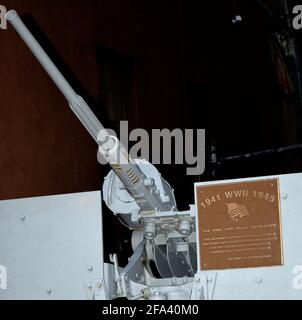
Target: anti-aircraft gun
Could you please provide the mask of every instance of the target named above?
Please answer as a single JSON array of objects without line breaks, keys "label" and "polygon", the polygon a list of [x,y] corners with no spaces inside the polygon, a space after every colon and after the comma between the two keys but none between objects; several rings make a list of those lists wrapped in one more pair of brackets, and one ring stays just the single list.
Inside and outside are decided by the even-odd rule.
[{"label": "anti-aircraft gun", "polygon": [[[104,200],[111,211],[121,219],[133,232],[132,241],[134,253],[127,267],[123,269],[119,269],[117,256],[113,255],[111,259],[115,266],[115,279],[110,279],[116,282],[118,296],[155,298],[160,299],[166,299],[169,291],[171,299],[176,285],[186,287],[177,291],[178,296],[182,298],[190,298],[191,293],[190,286],[196,270],[195,210],[193,205],[188,211],[178,211],[172,188],[162,177],[155,167],[145,160],[131,158],[118,139],[105,129],[84,100],[73,89],[19,17],[16,11],[11,10],[6,13],[6,18],[23,40],[66,99],[71,109],[98,145],[97,159],[101,162],[106,161],[113,168],[105,179],[103,186],[103,194]],[[154,279],[149,261],[154,261],[160,274],[163,279]],[[173,291],[167,287],[174,285]],[[156,291],[153,286],[157,287]]]},{"label": "anti-aircraft gun", "polygon": [[[36,198],[0,201],[0,286],[3,281],[4,265],[8,266],[8,274],[12,276],[10,288],[0,291],[0,298],[50,298],[105,299],[124,297],[134,300],[209,299],[301,299],[302,280],[301,235],[302,216],[300,211],[301,203],[302,173],[195,183],[195,203],[186,211],[178,211],[172,188],[151,163],[141,159],[132,159],[118,139],[102,126],[87,104],[72,88],[21,20],[15,10],[6,13],[6,18],[12,25],[64,96],[72,110],[98,145],[97,159],[101,163],[107,162],[112,169],[104,181],[102,191],[104,201],[108,207],[132,232],[132,247],[134,252],[124,269],[119,264],[117,254],[110,255],[111,264],[104,262],[102,236],[102,212],[100,192]],[[43,231],[52,229],[51,237],[45,237]],[[84,237],[78,237],[84,225]],[[57,260],[63,268],[57,272]],[[50,258],[49,250],[55,257]]]}]

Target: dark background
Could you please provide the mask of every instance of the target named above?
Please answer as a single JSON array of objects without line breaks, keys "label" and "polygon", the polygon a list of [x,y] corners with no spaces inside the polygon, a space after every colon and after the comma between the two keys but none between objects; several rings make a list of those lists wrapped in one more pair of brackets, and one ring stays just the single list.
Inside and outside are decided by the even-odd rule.
[{"label": "dark background", "polygon": [[[133,0],[43,0],[2,0],[1,4],[17,10],[27,25],[79,94],[85,98],[104,125],[116,129],[120,120],[128,119],[130,128],[170,128],[206,128],[206,172],[200,176],[186,176],[186,165],[156,166],[174,188],[179,209],[186,209],[194,200],[193,183],[197,181],[287,173],[302,171],[301,150],[255,157],[245,160],[222,161],[227,156],[301,143],[302,117],[300,71],[301,33],[292,29],[290,12],[297,1],[242,1],[227,0],[215,1],[155,0],[151,1]],[[97,146],[69,109],[67,103],[21,40],[9,25],[9,30],[0,30],[0,199],[7,199],[86,191],[100,189],[108,168],[99,166],[96,160]],[[106,229],[112,240],[107,246],[109,251],[123,250],[123,241],[127,237],[107,211],[103,214],[110,227]],[[211,145],[215,145],[219,164],[210,164]],[[243,22],[232,24],[234,15],[241,15]]]}]

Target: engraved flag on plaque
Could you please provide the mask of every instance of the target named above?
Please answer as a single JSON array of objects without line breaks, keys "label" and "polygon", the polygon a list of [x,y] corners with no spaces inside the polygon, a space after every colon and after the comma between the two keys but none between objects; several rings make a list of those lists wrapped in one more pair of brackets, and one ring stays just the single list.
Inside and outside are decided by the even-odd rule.
[{"label": "engraved flag on plaque", "polygon": [[198,220],[199,262],[200,270],[240,268],[283,265],[281,225],[280,218],[279,179],[268,179],[266,180],[257,180],[244,182],[224,183],[214,185],[196,186],[196,200]]}]

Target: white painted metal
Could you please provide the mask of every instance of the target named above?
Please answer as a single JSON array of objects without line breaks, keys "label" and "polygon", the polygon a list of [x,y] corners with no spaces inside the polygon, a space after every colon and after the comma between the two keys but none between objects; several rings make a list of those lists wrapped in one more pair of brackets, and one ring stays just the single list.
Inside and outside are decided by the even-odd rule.
[{"label": "white painted metal", "polygon": [[[294,289],[294,282],[297,282],[300,275],[300,284],[302,280],[302,213],[301,209],[302,191],[302,173],[297,174],[279,175],[264,177],[250,178],[209,182],[196,183],[195,187],[237,182],[242,182],[266,179],[271,178],[278,178],[280,183],[281,217],[283,243],[284,265],[282,266],[220,270],[214,270],[217,274],[213,297],[215,299],[245,299],[302,299],[302,285],[300,289]],[[294,273],[294,266],[301,266],[300,274]]]},{"label": "white painted metal", "polygon": [[103,263],[102,217],[101,202],[101,192],[93,192],[3,201],[0,201],[0,265],[4,265],[7,270],[7,290],[0,290],[0,300],[7,299],[89,299],[89,291],[94,292],[93,288],[88,288],[88,283],[98,284],[104,276]]},{"label": "white painted metal", "polygon": [[[134,228],[141,227],[140,223],[143,219],[145,215],[149,217],[159,216],[163,211],[165,216],[169,213],[172,215],[175,214],[176,207],[176,203],[173,191],[170,186],[162,177],[156,168],[151,164],[145,160],[139,159],[134,159],[133,162],[140,170],[140,176],[144,176],[146,180],[152,180],[153,182],[150,186],[146,187],[144,184],[144,179],[137,184],[133,185],[129,185],[126,178],[121,181],[121,176],[116,174],[113,170],[105,177],[102,189],[105,203],[114,214],[119,214],[128,227]],[[150,196],[155,196],[159,199],[158,204],[155,203]],[[155,206],[159,211],[154,210]],[[131,189],[131,194],[127,191]],[[147,206],[143,204],[147,202]]]}]

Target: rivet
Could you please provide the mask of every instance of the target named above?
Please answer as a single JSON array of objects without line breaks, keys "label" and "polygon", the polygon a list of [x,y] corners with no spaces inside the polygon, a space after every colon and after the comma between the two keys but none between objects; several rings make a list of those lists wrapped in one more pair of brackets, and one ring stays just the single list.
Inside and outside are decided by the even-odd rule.
[{"label": "rivet", "polygon": [[49,287],[46,291],[47,294],[51,294],[52,293],[52,289],[50,288]]},{"label": "rivet", "polygon": [[97,284],[98,289],[99,288],[103,287],[102,286],[102,285],[99,281]]},{"label": "rivet", "polygon": [[88,269],[90,272],[93,271],[93,266],[91,264],[89,267],[88,265]]},{"label": "rivet", "polygon": [[287,193],[283,193],[282,195],[282,199],[285,200],[288,198],[288,194]]},{"label": "rivet", "polygon": [[256,280],[256,281],[258,284],[262,283],[263,279],[260,277],[259,276]]},{"label": "rivet", "polygon": [[27,218],[24,216],[22,216],[21,219],[23,221]]}]

